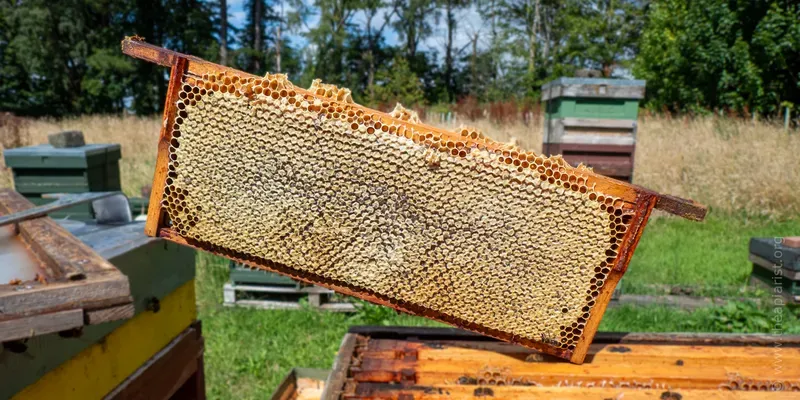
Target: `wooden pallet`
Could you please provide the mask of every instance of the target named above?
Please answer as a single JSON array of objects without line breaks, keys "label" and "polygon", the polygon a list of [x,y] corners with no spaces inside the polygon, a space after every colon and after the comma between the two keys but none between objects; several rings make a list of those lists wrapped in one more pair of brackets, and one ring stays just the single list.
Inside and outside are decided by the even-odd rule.
[{"label": "wooden pallet", "polygon": [[598,333],[590,347],[584,365],[574,365],[537,351],[454,329],[397,327],[354,327],[344,338],[323,394],[323,399],[381,399],[406,400],[496,398],[509,399],[683,399],[796,399],[800,390],[800,336],[707,334]]},{"label": "wooden pallet", "polygon": [[[241,284],[230,282],[223,285],[223,305],[228,306],[241,306],[265,309],[280,309],[295,310],[303,308],[300,299],[307,299],[308,305],[313,308],[325,311],[344,312],[354,312],[355,308],[352,303],[332,300],[335,295],[334,291],[321,287],[303,285],[299,283],[295,285],[269,285]],[[240,298],[244,294],[247,298]]]}]

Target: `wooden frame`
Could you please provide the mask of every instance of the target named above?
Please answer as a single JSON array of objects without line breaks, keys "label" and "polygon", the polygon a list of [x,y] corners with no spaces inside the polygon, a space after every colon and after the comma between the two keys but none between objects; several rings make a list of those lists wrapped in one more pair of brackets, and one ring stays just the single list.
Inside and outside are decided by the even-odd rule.
[{"label": "wooden frame", "polygon": [[[159,149],[148,215],[146,234],[159,236],[171,241],[207,251],[266,270],[283,274],[304,282],[329,288],[341,293],[354,296],[412,314],[424,316],[505,340],[542,350],[577,363],[582,362],[589,344],[616,284],[624,273],[651,211],[655,208],[693,220],[703,220],[706,208],[689,200],[662,195],[640,187],[595,174],[586,169],[576,169],[570,172],[582,178],[598,192],[621,199],[622,207],[633,213],[633,218],[624,237],[612,269],[598,297],[596,308],[587,322],[580,344],[572,351],[517,337],[510,334],[493,330],[416,305],[400,304],[393,300],[341,282],[327,279],[266,260],[224,249],[219,249],[210,244],[183,237],[165,223],[161,200],[168,167],[169,145],[178,97],[178,89],[181,85],[183,77],[199,77],[205,74],[213,75],[222,72],[241,78],[256,78],[252,75],[145,43],[139,38],[126,38],[122,43],[122,49],[125,54],[171,68],[171,74],[159,144]],[[353,105],[354,109],[371,113],[387,123],[400,123],[412,128],[436,132],[447,138],[454,138],[457,134],[422,124],[398,120],[386,114],[377,112],[358,105]],[[319,97],[309,91],[298,88],[293,88],[298,94]],[[500,149],[503,144],[497,143],[484,144],[488,150]],[[470,145],[478,142],[460,138]]]},{"label": "wooden frame", "polygon": [[[794,368],[800,361],[800,335],[690,333],[644,333],[598,332],[591,346],[591,355],[583,366],[568,365],[533,351],[469,332],[451,328],[355,326],[344,336],[322,395],[322,400],[355,399],[427,399],[484,397],[525,399],[529,398],[594,399],[616,398],[639,399],[790,399],[800,383],[796,375],[786,376],[781,370]],[[521,380],[516,385],[476,381],[482,370],[508,375]],[[773,364],[779,349],[786,353],[778,356],[783,366],[776,369]],[[748,376],[748,372],[760,373],[760,377]]]},{"label": "wooden frame", "polygon": [[[0,341],[22,339],[36,335],[74,329],[81,326],[128,318],[134,316],[128,278],[107,261],[47,216],[16,223],[17,238],[27,246],[28,252],[20,256],[29,258],[37,267],[38,280],[6,282],[0,286]],[[32,203],[11,189],[1,189],[0,194],[0,214],[7,215],[35,207]]]}]

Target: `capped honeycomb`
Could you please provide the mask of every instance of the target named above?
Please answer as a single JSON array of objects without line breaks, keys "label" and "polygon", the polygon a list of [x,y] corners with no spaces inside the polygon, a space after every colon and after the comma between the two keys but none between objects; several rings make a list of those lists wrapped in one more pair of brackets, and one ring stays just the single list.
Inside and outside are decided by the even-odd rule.
[{"label": "capped honeycomb", "polygon": [[633,214],[621,200],[596,191],[580,173],[557,157],[544,157],[492,141],[471,127],[447,134],[420,124],[416,114],[399,106],[389,115],[354,105],[349,91],[315,81],[309,90],[299,90],[282,75],[268,75],[263,78],[241,78],[236,74],[219,73],[212,75],[184,76],[171,135],[163,202],[171,228],[181,236],[213,248],[273,262],[403,306],[425,309],[481,329],[566,350],[575,349],[615,260]]}]

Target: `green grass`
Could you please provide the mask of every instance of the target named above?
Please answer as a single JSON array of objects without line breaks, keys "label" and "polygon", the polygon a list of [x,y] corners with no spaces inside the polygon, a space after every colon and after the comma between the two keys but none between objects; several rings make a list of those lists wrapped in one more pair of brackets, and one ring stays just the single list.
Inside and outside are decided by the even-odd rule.
[{"label": "green grass", "polygon": [[791,236],[800,234],[800,219],[776,222],[765,218],[755,218],[719,216],[712,213],[706,220],[700,223],[672,217],[652,218],[648,224],[621,283],[623,293],[636,294],[659,294],[663,291],[655,285],[674,285],[692,289],[693,294],[709,296],[736,296],[745,291],[752,265],[748,260],[748,245],[751,237]]},{"label": "green grass", "polygon": [[[208,398],[213,399],[259,399],[268,397],[292,367],[330,368],[343,335],[352,325],[384,325],[439,326],[443,325],[422,318],[398,314],[388,308],[367,305],[359,313],[348,315],[320,312],[309,309],[297,311],[271,311],[222,307],[222,285],[228,278],[227,261],[204,253],[198,253],[197,300],[206,340],[205,367]],[[698,287],[700,292],[731,294],[744,287],[750,268],[747,258],[747,244],[750,236],[780,236],[800,232],[800,221],[775,222],[764,219],[744,220],[712,216],[706,222],[698,224],[671,218],[654,218],[648,226],[623,282],[627,292],[645,293],[652,292],[651,284],[670,284]],[[672,332],[688,331],[707,332],[769,332],[775,324],[773,320],[775,310],[769,306],[759,307],[749,303],[734,303],[729,306],[686,311],[659,306],[643,307],[628,306],[608,309],[599,329],[606,331]],[[781,308],[784,333],[800,333],[796,308]]]}]

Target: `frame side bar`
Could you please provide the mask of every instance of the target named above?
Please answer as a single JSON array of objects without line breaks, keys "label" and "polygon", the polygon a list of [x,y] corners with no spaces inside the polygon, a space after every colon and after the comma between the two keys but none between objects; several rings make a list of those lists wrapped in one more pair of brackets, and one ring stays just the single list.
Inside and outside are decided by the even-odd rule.
[{"label": "frame side bar", "polygon": [[177,108],[174,103],[177,101],[187,63],[186,58],[178,57],[171,68],[170,79],[165,103],[162,127],[159,137],[157,157],[145,228],[145,234],[149,236],[157,236],[160,228],[164,221],[164,214],[161,203],[164,195],[164,185],[168,172],[168,162],[170,141],[172,136],[172,128]]},{"label": "frame side bar", "polygon": [[634,219],[623,240],[626,245],[620,247],[624,252],[618,255],[616,262],[611,269],[591,311],[590,317],[586,322],[581,338],[571,356],[570,361],[576,364],[582,364],[596,334],[602,318],[605,313],[614,291],[620,280],[626,271],[631,258],[647,223],[651,213],[657,201],[657,196],[644,194],[635,212]]}]

